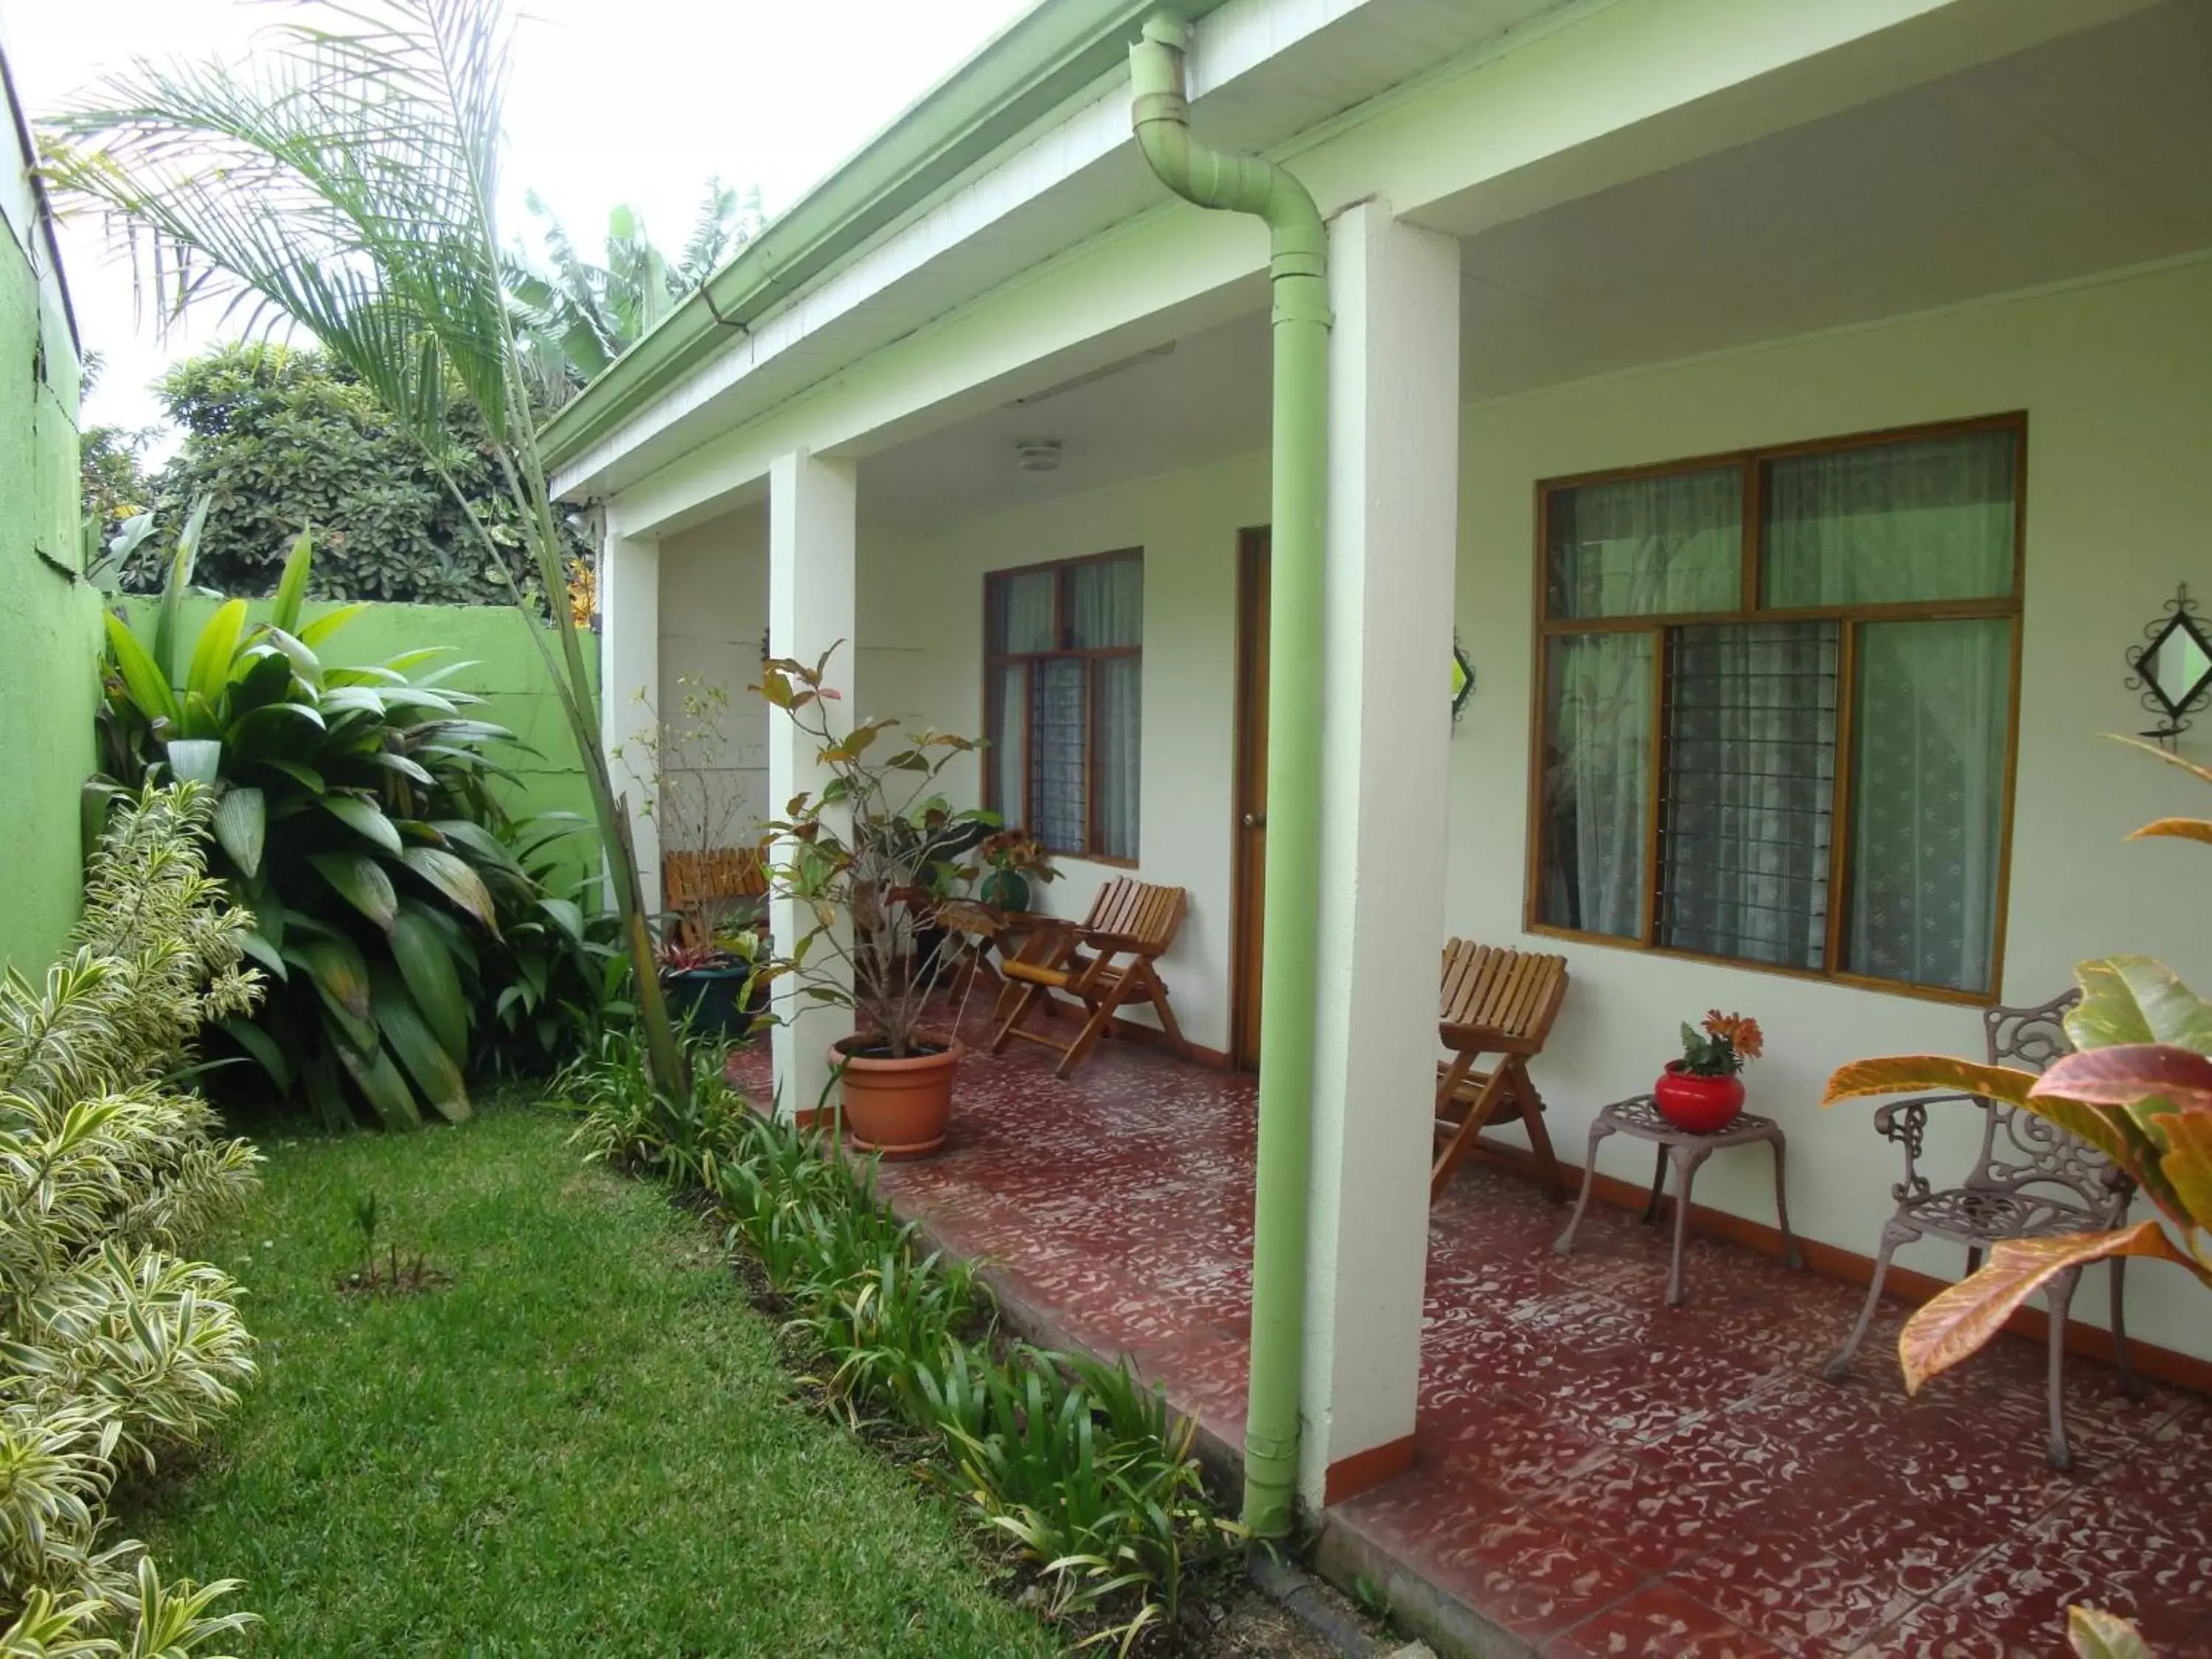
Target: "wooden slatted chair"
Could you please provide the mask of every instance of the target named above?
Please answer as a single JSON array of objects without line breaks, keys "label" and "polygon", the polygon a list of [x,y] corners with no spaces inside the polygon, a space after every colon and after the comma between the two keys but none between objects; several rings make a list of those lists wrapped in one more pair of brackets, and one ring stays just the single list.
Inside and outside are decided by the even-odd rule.
[{"label": "wooden slatted chair", "polygon": [[[993,1042],[992,1052],[1000,1053],[1016,1037],[1055,1049],[1064,1056],[1054,1074],[1065,1080],[1108,1030],[1117,1010],[1148,1003],[1156,1009],[1168,1042],[1180,1055],[1189,1052],[1154,963],[1174,943],[1188,905],[1185,889],[1146,884],[1122,876],[1103,884],[1081,925],[1039,926],[1016,954],[1002,962],[1003,976],[1021,989]],[[1042,1032],[1024,1029],[1024,1020],[1040,1006],[1049,1017],[1060,993],[1079,1001],[1088,1016],[1073,1042],[1064,1044]]]},{"label": "wooden slatted chair", "polygon": [[[1527,1060],[1541,1052],[1568,986],[1564,957],[1505,950],[1453,938],[1443,951],[1439,1036],[1449,1057],[1438,1062],[1436,1106],[1437,1149],[1431,1174],[1431,1199],[1439,1194],[1459,1161],[1474,1147],[1480,1131],[1490,1124],[1518,1121],[1525,1126],[1537,1164],[1557,1202],[1568,1195],[1543,1119],[1544,1104],[1527,1071]],[[1487,1071],[1474,1069],[1484,1055],[1496,1056]]]},{"label": "wooden slatted chair", "polygon": [[755,912],[765,899],[769,887],[765,854],[759,847],[745,847],[666,853],[663,860],[664,903],[677,919],[679,936],[684,944],[698,948],[711,945],[718,925],[733,913]]}]

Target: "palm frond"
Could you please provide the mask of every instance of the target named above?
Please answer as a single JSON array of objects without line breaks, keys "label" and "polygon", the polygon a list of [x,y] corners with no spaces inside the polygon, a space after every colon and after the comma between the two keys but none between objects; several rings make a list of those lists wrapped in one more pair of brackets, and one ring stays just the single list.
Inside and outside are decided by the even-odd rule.
[{"label": "palm frond", "polygon": [[441,445],[451,377],[481,409],[495,441],[506,437],[514,411],[507,375],[507,319],[490,216],[512,29],[495,0],[365,0],[365,3],[301,8],[328,23],[290,22],[269,32],[274,43],[242,63],[138,60],[98,82],[58,118],[46,170],[64,193],[91,199],[130,228],[139,273],[165,320],[194,305],[218,300],[258,330],[287,319],[316,336],[426,447]]}]

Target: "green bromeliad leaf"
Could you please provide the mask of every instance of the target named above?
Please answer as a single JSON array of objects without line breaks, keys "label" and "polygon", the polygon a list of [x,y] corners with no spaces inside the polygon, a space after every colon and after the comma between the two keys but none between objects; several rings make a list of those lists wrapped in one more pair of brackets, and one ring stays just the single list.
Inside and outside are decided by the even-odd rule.
[{"label": "green bromeliad leaf", "polygon": [[414,1003],[450,1056],[458,1062],[466,1059],[469,1025],[468,1007],[449,942],[428,908],[411,898],[403,900],[391,933],[393,960]]},{"label": "green bromeliad leaf", "polygon": [[171,686],[154,659],[121,617],[110,613],[104,619],[109,647],[131,700],[149,721],[166,721],[173,730],[181,724],[181,711]]},{"label": "green bromeliad leaf", "polygon": [[170,770],[176,779],[212,787],[219,779],[223,745],[218,739],[177,738],[167,743],[166,752]]},{"label": "green bromeliad leaf", "polygon": [[297,630],[297,637],[302,644],[312,649],[335,634],[368,608],[365,603],[354,603],[338,606],[307,623]]},{"label": "green bromeliad leaf", "polygon": [[461,909],[471,915],[496,937],[499,933],[495,910],[490,894],[475,869],[462,859],[435,848],[408,847],[400,854],[401,861]]},{"label": "green bromeliad leaf", "polygon": [[299,616],[305,597],[313,557],[313,542],[309,530],[304,526],[287,555],[270,614],[271,625],[289,632],[296,631]]},{"label": "green bromeliad leaf", "polygon": [[374,802],[357,795],[329,793],[319,796],[318,804],[380,850],[395,855],[402,851],[402,842],[399,832],[390,819]]},{"label": "green bromeliad leaf", "polygon": [[193,651],[185,682],[187,690],[205,699],[211,705],[216,703],[229,679],[235,654],[245,628],[246,607],[245,600],[234,598],[222,604],[203,629]]},{"label": "green bromeliad leaf", "polygon": [[290,941],[283,947],[283,959],[307,972],[324,1006],[364,1048],[375,1040],[371,1022],[370,984],[367,964],[356,945],[341,936],[328,933]]},{"label": "green bromeliad leaf", "polygon": [[347,852],[313,854],[308,861],[332,889],[380,928],[389,930],[396,915],[397,896],[390,879],[374,858],[365,854]]},{"label": "green bromeliad leaf", "polygon": [[291,1068],[278,1044],[258,1026],[244,1018],[232,1018],[220,1021],[222,1030],[255,1059],[280,1091],[290,1089],[292,1079]]},{"label": "green bromeliad leaf", "polygon": [[375,1027],[371,1026],[369,1043],[358,1047],[343,1033],[334,1033],[333,1047],[346,1072],[386,1127],[396,1128],[419,1127],[422,1120],[414,1093],[390,1052],[376,1041]]},{"label": "green bromeliad leaf", "polygon": [[386,973],[374,975],[374,1004],[376,1021],[386,1042],[425,1100],[448,1121],[463,1121],[470,1114],[470,1104],[461,1069],[396,974]]},{"label": "green bromeliad leaf", "polygon": [[251,878],[258,874],[264,849],[267,820],[264,793],[257,787],[234,787],[226,793],[216,810],[212,828],[218,842],[243,874]]}]

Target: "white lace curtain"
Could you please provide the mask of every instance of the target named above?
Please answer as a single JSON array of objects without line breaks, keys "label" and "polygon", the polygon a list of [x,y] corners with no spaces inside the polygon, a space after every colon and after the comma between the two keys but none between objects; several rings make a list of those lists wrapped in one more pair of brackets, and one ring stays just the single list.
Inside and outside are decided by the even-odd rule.
[{"label": "white lace curtain", "polygon": [[[1083,659],[1039,654],[1034,660],[1000,665],[992,672],[990,718],[994,799],[1007,824],[1026,828],[1055,850],[1134,859],[1138,851],[1142,710],[1140,656]],[[1141,647],[1143,605],[1142,562],[1127,557],[1015,574],[994,582],[990,647],[995,655]]]},{"label": "white lace curtain", "polygon": [[1654,635],[1638,632],[1554,637],[1550,642],[1549,682],[1553,697],[1547,735],[1544,792],[1548,848],[1540,911],[1547,923],[1625,939],[1643,933]]},{"label": "white lace curtain", "polygon": [[[1620,937],[1641,937],[1650,883],[1660,881],[1659,942],[1739,959],[1815,967],[1826,963],[1831,810],[1836,769],[1838,624],[1746,622],[1668,629],[1677,653],[1669,681],[1668,775],[1660,781],[1667,868],[1648,870],[1653,631],[1554,636],[1549,642],[1541,914],[1553,924]],[[1873,977],[1978,992],[1992,982],[2014,622],[1996,617],[1859,622],[1850,837],[1851,880],[1839,967]],[[1994,598],[2011,592],[2015,550],[2017,436],[2008,429],[1786,458],[1765,464],[1764,599],[1777,608]],[[1553,499],[1547,565],[1549,615],[1592,618],[1729,611],[1741,605],[1742,471],[1732,466],[1581,487]]]},{"label": "white lace curtain", "polygon": [[1823,605],[1992,597],[2011,591],[2014,550],[2016,434],[2009,428],[1790,458],[1768,464],[1764,485],[1765,508],[1765,602],[1771,606]]},{"label": "white lace curtain", "polygon": [[2008,712],[2012,624],[2002,618],[1866,623],[1859,629],[1859,694],[1855,718],[1854,875],[1844,967],[1871,976],[1980,992],[1991,985]]},{"label": "white lace curtain", "polygon": [[1638,477],[1584,486],[1554,498],[1550,526],[1548,614],[1557,617],[1609,617],[1734,611],[1741,600],[1743,471],[1733,465],[1693,472]]}]

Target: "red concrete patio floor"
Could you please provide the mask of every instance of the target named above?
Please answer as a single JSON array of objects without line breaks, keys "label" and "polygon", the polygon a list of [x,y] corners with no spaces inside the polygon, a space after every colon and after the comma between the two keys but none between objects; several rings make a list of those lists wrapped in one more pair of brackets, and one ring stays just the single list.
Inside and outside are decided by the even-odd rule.
[{"label": "red concrete patio floor", "polygon": [[[2009,1338],[1909,1401],[1899,1383],[1893,1347],[1902,1310],[1887,1310],[1850,1386],[1833,1388],[1812,1375],[1849,1326],[1861,1292],[1724,1242],[1694,1242],[1686,1307],[1664,1308],[1665,1247],[1630,1213],[1594,1205],[1571,1259],[1551,1253],[1565,1214],[1518,1176],[1468,1165],[1433,1209],[1415,1465],[1405,1475],[1328,1510],[1320,1551],[1324,1567],[1382,1585],[1422,1632],[1482,1654],[1595,1655],[2022,1656],[2066,1653],[2063,1607],[2081,1600],[2135,1617],[2165,1659],[2212,1659],[2212,1401],[2162,1387],[2128,1402],[2109,1369],[2075,1357],[2068,1368],[2075,1474],[2045,1467],[2040,1346]],[[883,1168],[884,1193],[951,1249],[988,1259],[1005,1296],[1054,1343],[1128,1355],[1228,1447],[1241,1446],[1249,1305],[1254,1083],[1110,1041],[1066,1084],[1041,1049],[973,1057],[963,1067],[951,1140],[936,1158]],[[742,1056],[740,1080],[762,1083],[765,1055]]]}]

